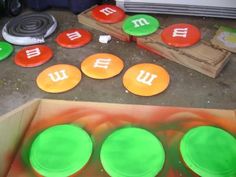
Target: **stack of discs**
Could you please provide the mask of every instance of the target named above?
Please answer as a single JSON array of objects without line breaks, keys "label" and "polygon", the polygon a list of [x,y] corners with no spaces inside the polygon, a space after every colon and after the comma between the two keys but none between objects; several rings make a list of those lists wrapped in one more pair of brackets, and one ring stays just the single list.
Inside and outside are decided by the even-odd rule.
[{"label": "stack of discs", "polygon": [[39,174],[43,176],[56,176],[60,177],[73,175],[79,171],[86,165],[90,158],[92,153],[93,145],[92,141],[88,133],[81,128],[73,125],[56,125],[58,126],[51,127],[45,130],[38,135],[33,142],[31,146],[29,159],[31,165],[35,171]]},{"label": "stack of discs", "polygon": [[180,149],[182,157],[186,165],[194,172],[200,176],[228,177],[232,177],[236,176],[236,170],[235,166],[236,162],[236,139],[229,133],[222,129],[210,126],[201,126],[192,129],[187,132],[182,139],[180,145]]},{"label": "stack of discs", "polygon": [[28,13],[30,14],[25,14],[14,18],[5,25],[2,31],[2,35],[5,40],[13,44],[18,45],[30,45],[34,44],[43,43],[45,42],[45,38],[52,34],[55,30],[57,26],[57,22],[55,18],[51,15],[44,13]]},{"label": "stack of discs", "polygon": [[109,175],[113,177],[153,177],[157,175],[162,169],[164,164],[165,158],[165,153],[162,145],[160,141],[151,133],[146,130],[140,128],[132,127],[128,127],[117,130],[108,136],[104,143],[103,143],[100,155],[102,164],[104,168]]}]

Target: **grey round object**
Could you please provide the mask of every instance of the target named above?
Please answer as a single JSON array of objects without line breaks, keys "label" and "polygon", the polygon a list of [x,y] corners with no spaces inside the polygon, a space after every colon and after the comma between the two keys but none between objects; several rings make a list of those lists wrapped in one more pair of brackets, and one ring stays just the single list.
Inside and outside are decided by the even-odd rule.
[{"label": "grey round object", "polygon": [[46,13],[29,13],[14,18],[7,23],[4,27],[2,31],[3,38],[7,41],[13,44],[18,45],[29,45],[43,43],[45,42],[45,38],[52,34],[55,30],[57,26],[57,22],[55,18],[53,16]]}]

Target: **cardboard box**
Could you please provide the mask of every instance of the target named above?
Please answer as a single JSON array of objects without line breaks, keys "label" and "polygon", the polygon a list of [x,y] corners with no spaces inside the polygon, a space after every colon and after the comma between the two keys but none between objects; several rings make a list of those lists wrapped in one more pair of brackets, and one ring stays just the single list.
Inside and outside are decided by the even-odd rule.
[{"label": "cardboard box", "polygon": [[[175,157],[169,153],[169,148],[177,147],[182,136],[190,129],[197,126],[206,125],[215,126],[224,129],[236,137],[236,114],[235,110],[225,110],[207,109],[168,107],[133,105],[85,102],[79,102],[39,99],[32,101],[1,117],[0,118],[0,176],[13,177],[30,177],[37,176],[30,167],[24,164],[21,155],[25,146],[34,135],[49,127],[60,124],[75,124],[85,129],[94,139],[94,151],[90,160],[86,166],[76,177],[108,177],[100,162],[99,155],[100,148],[103,141],[110,133],[120,127],[127,126],[132,126],[144,128],[158,136],[163,143],[167,156],[164,167],[159,176],[172,177],[183,176],[195,176],[184,164],[178,157],[178,148],[174,151],[177,156]],[[179,164],[179,166],[172,168],[173,163]]]}]

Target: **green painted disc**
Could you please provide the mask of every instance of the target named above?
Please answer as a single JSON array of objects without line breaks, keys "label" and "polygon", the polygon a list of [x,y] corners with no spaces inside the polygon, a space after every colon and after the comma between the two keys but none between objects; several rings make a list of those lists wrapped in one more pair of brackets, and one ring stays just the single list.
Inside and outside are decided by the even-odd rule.
[{"label": "green painted disc", "polygon": [[13,46],[10,44],[6,42],[0,41],[0,61],[5,59],[12,54],[13,50]]},{"label": "green painted disc", "polygon": [[130,127],[128,128],[124,128],[117,130],[107,137],[102,146],[100,156],[102,164],[105,170],[110,176],[115,177],[155,177],[161,170],[164,164],[165,158],[165,153],[162,145],[160,141],[151,133],[146,130],[139,128]]},{"label": "green painted disc", "polygon": [[140,36],[144,36],[149,35],[157,31],[160,26],[160,25],[159,21],[155,18],[151,16],[147,15],[136,15],[129,17],[125,20],[123,24],[123,28],[124,32],[130,35],[140,37]]},{"label": "green painted disc", "polygon": [[69,176],[77,172],[82,169],[89,160],[92,153],[92,141],[89,135],[82,129],[76,126],[72,125],[59,125],[52,127],[45,130],[38,135],[32,144],[30,152],[30,162],[33,169],[38,173],[43,176],[50,177],[62,177]]},{"label": "green painted disc", "polygon": [[192,171],[201,176],[206,177],[236,177],[236,139],[232,135],[225,131],[221,129],[215,127],[207,126],[199,126],[201,127],[194,128],[187,132],[182,139],[180,145],[180,149],[183,159],[186,164]]}]

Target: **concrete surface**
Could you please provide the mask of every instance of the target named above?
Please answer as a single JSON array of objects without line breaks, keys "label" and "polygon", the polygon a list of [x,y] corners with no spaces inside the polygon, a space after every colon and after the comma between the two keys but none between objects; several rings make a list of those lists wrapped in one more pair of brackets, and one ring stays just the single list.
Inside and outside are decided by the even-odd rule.
[{"label": "concrete surface", "polygon": [[[82,25],[78,23],[76,16],[69,12],[57,10],[47,11],[54,15],[59,22],[59,26],[56,32],[52,36],[48,38],[46,44],[54,50],[55,54],[53,59],[47,63],[39,67],[33,68],[22,68],[14,64],[13,59],[14,54],[7,60],[0,62],[0,115],[10,111],[19,106],[35,98],[63,99],[65,100],[88,101],[122,103],[134,104],[179,106],[190,107],[213,108],[232,109],[236,109],[236,55],[231,55],[230,61],[219,76],[215,80],[204,75],[180,65],[162,58],[161,57],[136,47],[135,43],[128,43],[122,42],[113,38],[109,44],[101,44],[98,42],[99,36],[102,33]],[[57,94],[51,94],[41,91],[37,86],[35,80],[38,74],[43,70],[48,67],[59,63],[72,64],[79,67],[82,60],[90,55],[99,52],[106,52],[114,54],[123,59],[125,63],[125,68],[121,74],[114,78],[106,80],[96,80],[88,78],[84,75],[79,85],[72,90],[65,93]],[[142,62],[151,62],[162,66],[167,69],[171,77],[171,82],[169,87],[164,93],[150,97],[140,97],[126,91],[122,83],[122,76],[129,67]],[[202,29],[204,35],[211,37],[216,29],[216,25],[224,25],[232,27],[236,27],[235,20],[219,19],[210,18],[158,15],[161,23],[167,25],[179,22],[183,22],[195,24]],[[71,27],[85,28],[93,33],[93,41],[84,47],[76,49],[65,49],[57,45],[54,41],[55,37],[62,31]],[[7,22],[8,18],[0,18],[0,29]],[[15,45],[15,53],[22,47],[16,46]]]}]

